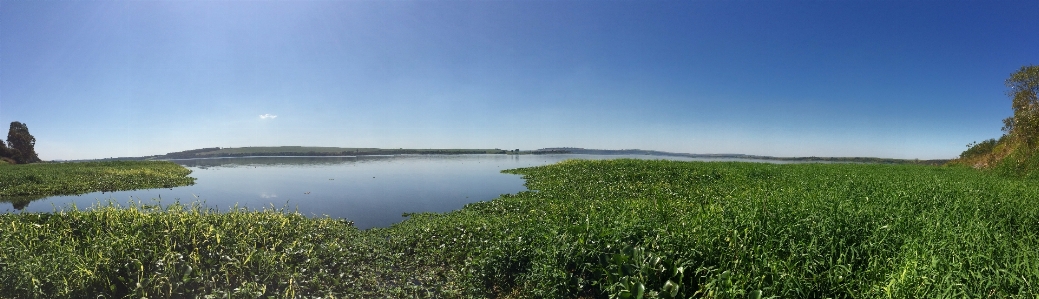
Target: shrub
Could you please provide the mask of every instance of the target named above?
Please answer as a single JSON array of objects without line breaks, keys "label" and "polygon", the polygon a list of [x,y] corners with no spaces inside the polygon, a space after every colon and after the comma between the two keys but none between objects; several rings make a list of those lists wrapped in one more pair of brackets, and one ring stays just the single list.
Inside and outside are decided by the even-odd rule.
[{"label": "shrub", "polygon": [[991,139],[980,142],[981,143],[975,142],[967,145],[968,149],[960,154],[960,158],[965,159],[977,157],[984,155],[990,154],[995,147],[998,142],[994,139]]}]

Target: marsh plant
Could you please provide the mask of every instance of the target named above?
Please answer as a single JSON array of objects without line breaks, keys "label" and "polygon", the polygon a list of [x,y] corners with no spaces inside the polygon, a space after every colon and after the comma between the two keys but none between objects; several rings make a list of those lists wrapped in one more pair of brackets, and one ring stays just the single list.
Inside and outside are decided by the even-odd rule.
[{"label": "marsh plant", "polygon": [[572,160],[552,165],[506,171],[523,175],[530,191],[504,195],[491,201],[474,203],[454,212],[409,214],[407,220],[387,228],[357,230],[344,220],[305,217],[282,209],[214,211],[197,205],[100,205],[85,211],[0,214],[0,294],[16,298],[129,297],[169,298],[213,296],[239,298],[295,297],[434,298],[828,298],[1033,297],[1038,294],[1039,262],[1039,182],[993,175],[966,167],[941,167],[910,165],[824,164],[776,165],[772,164],[627,160],[592,161]]},{"label": "marsh plant", "polygon": [[0,201],[12,202],[18,210],[33,200],[56,195],[73,195],[100,191],[105,192],[140,189],[169,188],[193,184],[195,179],[188,176],[191,171],[179,165],[166,161],[116,161],[112,162],[48,163],[5,165],[0,174]]}]

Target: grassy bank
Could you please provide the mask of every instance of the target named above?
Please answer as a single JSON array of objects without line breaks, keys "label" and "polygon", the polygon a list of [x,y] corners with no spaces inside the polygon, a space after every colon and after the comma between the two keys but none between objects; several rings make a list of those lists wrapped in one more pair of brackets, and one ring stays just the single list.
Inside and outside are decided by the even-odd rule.
[{"label": "grassy bank", "polygon": [[627,297],[661,298],[832,297],[861,298],[980,297],[1032,297],[1039,292],[1039,182],[993,176],[964,167],[937,167],[908,165],[812,164],[788,165],[621,160],[604,161],[568,161],[554,165],[509,171],[524,175],[531,190],[468,206],[446,214],[417,214],[390,228],[361,231],[340,220],[308,218],[283,211],[236,211],[218,213],[198,207],[100,206],[92,210],[45,214],[0,214],[0,293],[13,297],[79,297],[84,295],[170,297],[203,294],[243,298],[303,296],[344,297],[430,297],[583,298]]},{"label": "grassy bank", "polygon": [[164,161],[120,161],[116,162],[48,163],[5,165],[0,173],[0,201],[13,202],[16,206],[40,198],[57,195],[71,195],[102,191],[113,191],[158,188],[166,188],[194,184],[194,178],[188,177],[191,171],[179,165]]}]

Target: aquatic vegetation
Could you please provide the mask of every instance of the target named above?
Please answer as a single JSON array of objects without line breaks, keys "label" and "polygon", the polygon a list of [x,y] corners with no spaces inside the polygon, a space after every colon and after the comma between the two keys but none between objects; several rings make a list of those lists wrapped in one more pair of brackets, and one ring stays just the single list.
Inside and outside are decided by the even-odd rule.
[{"label": "aquatic vegetation", "polygon": [[5,165],[0,174],[0,202],[9,202],[16,210],[20,210],[35,200],[57,195],[73,195],[101,191],[105,192],[127,190],[158,188],[168,188],[193,184],[195,179],[187,176],[192,172],[179,165],[164,161],[120,161],[116,162],[48,163]]},{"label": "aquatic vegetation", "polygon": [[493,298],[515,293],[536,297],[571,297],[580,295],[623,298],[652,297],[859,297],[964,297],[1033,295],[1039,292],[1034,284],[1039,274],[1039,206],[1039,182],[1002,178],[961,167],[938,167],[911,165],[817,164],[787,165],[624,160],[606,161],[568,161],[553,165],[508,171],[524,175],[532,191],[471,205],[445,215],[428,215],[395,226],[397,251],[414,252],[413,260],[428,260],[427,268],[442,264],[454,265],[462,294]]},{"label": "aquatic vegetation", "polygon": [[113,191],[158,188],[168,188],[193,184],[194,178],[188,177],[191,171],[179,165],[166,161],[118,161],[114,162],[50,163],[6,165],[0,173],[0,200],[11,198],[34,197],[43,197],[57,195],[70,195],[101,191]]},{"label": "aquatic vegetation", "polygon": [[727,298],[1032,297],[1039,293],[1039,204],[1039,181],[1002,177],[964,167],[854,164],[772,164],[628,160],[586,161],[571,160],[552,165],[506,171],[524,175],[531,190],[505,196],[444,214],[418,213],[389,228],[358,230],[342,219],[309,218],[282,210],[234,210],[220,213],[195,206],[98,206],[88,211],[0,214],[0,293],[18,297],[76,297],[99,294],[103,297],[181,297],[185,294],[243,298],[276,296],[393,298],[410,297],[451,298]]},{"label": "aquatic vegetation", "polygon": [[97,204],[86,212],[75,209],[53,213],[0,214],[0,282],[0,297],[23,298],[104,298],[140,297],[179,298],[197,295],[215,295],[219,297],[256,298],[263,294],[278,293],[290,298],[300,294],[328,294],[327,286],[334,286],[351,294],[365,294],[368,288],[378,287],[378,277],[364,265],[380,265],[382,251],[369,248],[369,244],[379,244],[362,234],[347,221],[331,219],[313,219],[283,210],[247,211],[241,208],[219,213],[196,204],[182,205],[178,203],[159,205],[135,203],[126,206]]}]

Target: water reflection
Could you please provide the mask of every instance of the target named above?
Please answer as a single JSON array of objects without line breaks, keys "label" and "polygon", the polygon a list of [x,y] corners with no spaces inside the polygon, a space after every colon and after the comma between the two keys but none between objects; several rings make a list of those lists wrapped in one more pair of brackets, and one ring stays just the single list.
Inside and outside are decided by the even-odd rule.
[{"label": "water reflection", "polygon": [[43,198],[20,198],[0,200],[11,203],[11,208],[29,212],[49,212],[75,204],[79,209],[110,200],[122,203],[132,200],[150,201],[155,198],[162,203],[200,201],[209,207],[224,211],[236,205],[255,209],[284,207],[315,217],[326,216],[351,220],[360,228],[385,227],[402,220],[402,213],[425,212],[445,212],[458,209],[468,203],[493,199],[503,194],[526,190],[520,175],[500,174],[500,170],[550,164],[567,159],[603,159],[626,158],[696,160],[687,158],[648,156],[544,155],[401,155],[395,156],[327,157],[256,157],[173,160],[193,170],[191,176],[197,178],[195,185],[174,188],[92,193],[75,196],[59,196]]},{"label": "water reflection", "polygon": [[0,202],[4,202],[11,203],[13,208],[16,210],[22,210],[30,204],[33,201],[48,197],[46,196],[16,196],[14,197],[8,197],[0,198]]}]

